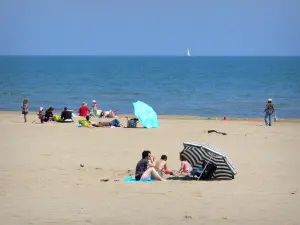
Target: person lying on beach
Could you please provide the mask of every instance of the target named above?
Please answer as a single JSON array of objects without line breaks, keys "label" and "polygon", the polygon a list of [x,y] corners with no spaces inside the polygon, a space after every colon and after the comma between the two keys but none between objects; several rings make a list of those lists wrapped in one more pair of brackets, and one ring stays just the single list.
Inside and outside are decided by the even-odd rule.
[{"label": "person lying on beach", "polygon": [[137,163],[136,168],[135,174],[135,178],[137,181],[142,180],[146,180],[150,178],[160,181],[165,181],[158,173],[155,169],[154,166],[154,160],[155,158],[151,156],[151,152],[148,150],[146,150],[142,152],[142,159]]},{"label": "person lying on beach", "polygon": [[127,128],[136,128],[139,121],[137,118],[130,118],[129,120],[129,117],[125,117],[127,120]]},{"label": "person lying on beach", "polygon": [[108,118],[115,118],[116,116],[116,114],[111,110],[107,111],[102,111],[100,114],[100,119],[101,117]]},{"label": "person lying on beach", "polygon": [[64,109],[61,114],[61,119],[56,122],[66,123],[73,122],[74,122],[72,116],[72,112],[70,109],[69,111],[67,107],[64,107]]},{"label": "person lying on beach", "polygon": [[160,160],[157,161],[155,165],[155,168],[158,173],[162,178],[164,174],[168,174],[173,175],[175,174],[169,169],[168,170],[167,161],[167,157],[166,155],[162,155]]},{"label": "person lying on beach", "polygon": [[91,123],[91,126],[96,127],[122,127],[122,126],[119,120],[117,119],[115,119],[109,122],[101,122],[95,123],[91,121],[90,121],[90,117],[88,116],[86,116],[86,120],[92,122]]},{"label": "person lying on beach", "polygon": [[180,155],[181,166],[178,172],[179,174],[179,175],[183,176],[187,176],[190,175],[191,167],[189,163],[187,161],[184,156]]}]

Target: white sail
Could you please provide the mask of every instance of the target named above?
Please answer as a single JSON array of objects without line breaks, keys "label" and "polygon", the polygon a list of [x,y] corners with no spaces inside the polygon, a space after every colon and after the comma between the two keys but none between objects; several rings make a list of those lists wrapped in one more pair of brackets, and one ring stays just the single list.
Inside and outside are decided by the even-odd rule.
[{"label": "white sail", "polygon": [[190,49],[188,47],[187,49],[187,56],[191,56],[190,53]]}]

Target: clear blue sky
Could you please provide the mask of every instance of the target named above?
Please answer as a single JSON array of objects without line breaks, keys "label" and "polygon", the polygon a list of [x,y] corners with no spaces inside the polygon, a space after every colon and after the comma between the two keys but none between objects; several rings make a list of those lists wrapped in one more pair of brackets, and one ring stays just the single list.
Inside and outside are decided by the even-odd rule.
[{"label": "clear blue sky", "polygon": [[300,0],[185,0],[154,0],[150,1],[136,0],[121,0],[117,1],[109,0],[0,0],[0,54],[62,55],[185,55],[187,46],[191,48],[192,55],[300,55]]}]

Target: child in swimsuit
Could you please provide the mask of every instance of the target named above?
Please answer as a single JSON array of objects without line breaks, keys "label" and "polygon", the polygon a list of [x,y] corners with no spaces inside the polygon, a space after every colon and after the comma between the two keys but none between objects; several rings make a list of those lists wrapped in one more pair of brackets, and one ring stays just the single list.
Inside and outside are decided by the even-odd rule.
[{"label": "child in swimsuit", "polygon": [[166,155],[162,155],[160,160],[155,164],[155,168],[159,175],[162,176],[164,175],[162,174],[167,174],[174,175],[172,171],[169,168],[168,170],[167,163],[167,157]]},{"label": "child in swimsuit", "polygon": [[181,165],[181,166],[178,172],[181,176],[186,176],[190,174],[191,168],[190,164],[187,161],[184,156],[180,155]]}]

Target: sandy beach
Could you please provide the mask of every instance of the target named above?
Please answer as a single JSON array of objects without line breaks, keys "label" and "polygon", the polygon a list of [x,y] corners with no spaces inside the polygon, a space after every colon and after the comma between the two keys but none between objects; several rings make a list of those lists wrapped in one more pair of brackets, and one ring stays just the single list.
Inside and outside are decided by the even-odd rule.
[{"label": "sandy beach", "polygon": [[[300,156],[299,152],[300,140],[299,132],[300,124],[298,120],[280,120],[271,127],[265,127],[263,119],[241,120],[209,120],[196,117],[162,116],[160,120],[161,129],[77,128],[75,124],[59,124],[55,123],[41,124],[31,122],[39,120],[34,113],[30,113],[26,125],[20,112],[1,112],[0,123],[1,134],[0,139],[1,144],[0,173],[0,216],[2,225],[53,224],[153,224],[159,225],[176,224],[286,224],[293,225],[300,224],[300,194],[299,190],[300,184]],[[179,153],[183,148],[183,142],[190,142],[210,143],[225,151],[234,164],[238,173],[234,180],[206,182],[202,181],[177,181],[142,183],[126,183],[122,179],[134,173],[135,165],[140,158],[142,150],[148,149],[158,158],[163,154],[168,155],[168,164],[173,169],[180,169]],[[224,136],[214,133],[208,135],[209,128],[228,133]],[[100,180],[108,178],[108,183]],[[126,118],[120,117],[123,124]]]}]

